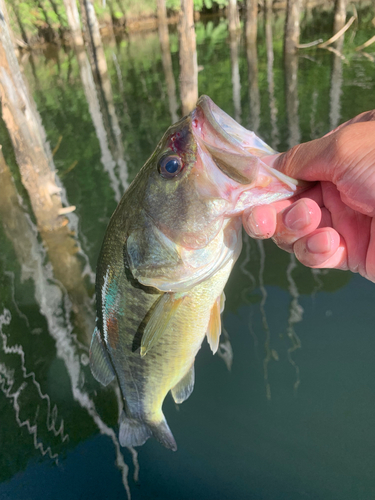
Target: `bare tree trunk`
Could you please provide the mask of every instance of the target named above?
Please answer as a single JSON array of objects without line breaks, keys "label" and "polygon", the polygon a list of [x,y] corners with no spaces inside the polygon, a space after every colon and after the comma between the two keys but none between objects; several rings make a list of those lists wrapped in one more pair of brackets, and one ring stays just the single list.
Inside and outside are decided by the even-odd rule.
[{"label": "bare tree trunk", "polygon": [[[333,34],[335,34],[341,29],[344,27],[346,18],[346,6],[347,0],[336,0],[335,3],[334,23],[333,26]],[[338,42],[337,40],[336,45]]]},{"label": "bare tree trunk", "polygon": [[289,129],[289,148],[291,148],[300,142],[299,116],[298,115],[299,102],[298,93],[298,55],[294,54],[286,53],[284,58],[285,78],[285,91],[286,107]]},{"label": "bare tree trunk", "polygon": [[122,182],[124,190],[128,188],[127,177],[127,166],[124,157],[124,149],[121,131],[116,113],[111,82],[109,76],[108,68],[101,37],[98,22],[92,0],[80,0],[82,16],[82,19],[86,29],[86,38],[92,66],[100,102],[109,145],[120,171],[119,176]]},{"label": "bare tree trunk", "polygon": [[77,48],[84,47],[84,43],[81,28],[78,9],[77,7],[76,0],[64,0],[64,3],[66,11],[68,22],[70,28],[73,41],[75,47]]},{"label": "bare tree trunk", "polygon": [[258,69],[257,46],[257,32],[258,10],[258,0],[247,0],[246,7],[246,49],[248,69],[249,89],[250,117],[250,129],[257,133],[259,127],[260,107],[260,99],[258,81]]},{"label": "bare tree trunk", "polygon": [[163,66],[167,87],[168,98],[169,102],[169,107],[172,123],[176,122],[178,118],[177,111],[177,107],[176,88],[172,65],[172,61],[170,49],[169,36],[165,0],[157,0],[158,30],[161,49]]},{"label": "bare tree trunk", "polygon": [[241,122],[241,88],[239,68],[238,47],[238,36],[239,34],[235,31],[230,31],[230,54],[231,58],[232,80],[233,103],[234,105],[234,117],[237,122]]},{"label": "bare tree trunk", "polygon": [[35,216],[40,228],[48,230],[56,229],[66,224],[67,220],[59,216],[62,205],[61,198],[59,194],[60,190],[56,184],[55,175],[52,166],[52,156],[47,154],[44,130],[34,102],[24,81],[13,49],[8,27],[5,21],[7,16],[4,0],[0,0],[0,93],[2,105],[2,113],[12,141],[23,184],[28,192]]},{"label": "bare tree trunk", "polygon": [[239,20],[239,14],[238,9],[237,0],[229,0],[229,1],[227,9],[228,23],[229,31],[232,32],[238,30],[240,25]]},{"label": "bare tree trunk", "polygon": [[297,52],[298,48],[300,33],[300,0],[287,0],[287,8],[285,29],[284,48],[284,54],[294,54]]},{"label": "bare tree trunk", "polygon": [[193,0],[181,0],[181,9],[179,17],[180,65],[180,91],[183,115],[188,114],[195,107],[198,96],[198,73],[195,28],[194,25],[194,13]]},{"label": "bare tree trunk", "polygon": [[246,0],[246,40],[247,44],[250,44],[256,46],[257,40],[257,33],[258,11],[258,0]]},{"label": "bare tree trunk", "polygon": [[274,84],[273,66],[274,58],[273,44],[272,23],[272,0],[266,0],[265,5],[265,22],[266,40],[267,62],[267,76],[269,100],[271,128],[271,146],[276,150],[279,143],[279,135],[277,127],[277,111],[275,95]]}]

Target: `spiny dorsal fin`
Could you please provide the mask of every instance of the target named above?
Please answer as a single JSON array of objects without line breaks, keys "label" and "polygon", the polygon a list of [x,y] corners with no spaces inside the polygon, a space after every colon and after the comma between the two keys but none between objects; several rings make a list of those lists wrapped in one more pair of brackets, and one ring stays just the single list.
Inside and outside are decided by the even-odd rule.
[{"label": "spiny dorsal fin", "polygon": [[184,298],[184,295],[165,293],[161,297],[156,304],[142,336],[140,353],[143,358],[149,350],[157,343],[173,317]]},{"label": "spiny dorsal fin", "polygon": [[115,375],[107,350],[101,339],[100,333],[97,327],[95,327],[94,332],[92,338],[90,349],[90,365],[91,371],[95,379],[99,381],[102,385],[106,386],[114,379]]},{"label": "spiny dorsal fin", "polygon": [[207,333],[207,340],[210,346],[213,353],[215,354],[218,348],[221,331],[221,319],[220,315],[221,297],[218,297],[213,306],[211,312]]},{"label": "spiny dorsal fin", "polygon": [[171,393],[175,403],[179,404],[186,400],[191,394],[194,388],[195,376],[194,363],[185,376],[171,389]]}]

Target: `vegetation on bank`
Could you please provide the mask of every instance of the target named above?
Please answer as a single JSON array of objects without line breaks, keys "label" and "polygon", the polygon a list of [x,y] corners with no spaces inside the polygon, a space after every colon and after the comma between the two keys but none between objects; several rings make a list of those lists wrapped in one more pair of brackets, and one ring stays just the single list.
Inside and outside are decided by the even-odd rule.
[{"label": "vegetation on bank", "polygon": [[[64,37],[69,32],[69,27],[63,0],[5,0],[7,5],[10,18],[10,22],[18,40],[27,44],[37,41],[48,42]],[[151,18],[156,18],[156,0],[94,0],[95,10],[101,25],[125,27],[135,20]],[[228,0],[194,0],[195,11],[215,13],[228,5]],[[166,0],[166,5],[171,16],[179,10],[180,0]]]}]

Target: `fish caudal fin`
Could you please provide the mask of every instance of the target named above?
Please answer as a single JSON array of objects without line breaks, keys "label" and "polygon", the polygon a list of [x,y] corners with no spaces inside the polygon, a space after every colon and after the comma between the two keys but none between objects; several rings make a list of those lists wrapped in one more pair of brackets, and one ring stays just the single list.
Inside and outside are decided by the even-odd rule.
[{"label": "fish caudal fin", "polygon": [[171,450],[176,451],[177,447],[175,440],[167,423],[163,415],[161,421],[157,423],[147,423],[127,417],[124,412],[121,414],[119,436],[120,445],[128,447],[131,446],[140,446],[144,444],[149,437],[154,436],[162,445]]}]

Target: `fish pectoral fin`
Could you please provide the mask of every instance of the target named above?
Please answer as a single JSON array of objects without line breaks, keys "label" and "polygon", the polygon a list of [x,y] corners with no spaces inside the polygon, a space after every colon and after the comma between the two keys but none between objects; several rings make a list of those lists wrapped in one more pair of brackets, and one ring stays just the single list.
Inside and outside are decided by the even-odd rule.
[{"label": "fish pectoral fin", "polygon": [[195,376],[194,363],[185,376],[171,389],[171,393],[175,403],[179,404],[185,401],[191,394],[194,388]]},{"label": "fish pectoral fin", "polygon": [[221,332],[221,318],[220,314],[221,308],[221,295],[215,302],[212,308],[208,327],[206,335],[207,335],[207,340],[210,346],[214,355],[218,349],[220,336]]},{"label": "fish pectoral fin", "polygon": [[102,385],[106,386],[114,379],[115,375],[108,353],[104,344],[101,338],[100,333],[96,326],[92,338],[90,349],[90,365],[91,371],[95,379],[101,383]]},{"label": "fish pectoral fin", "polygon": [[184,295],[165,293],[158,300],[155,306],[148,322],[146,326],[142,337],[140,353],[143,358],[151,348],[156,345],[171,320],[175,314],[179,306],[184,299]]}]

